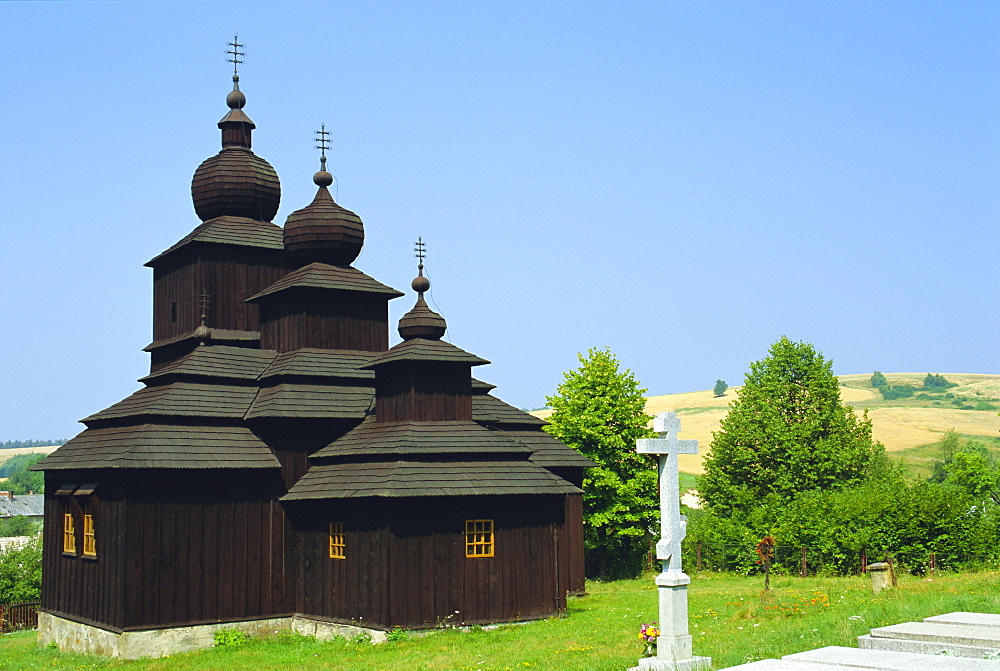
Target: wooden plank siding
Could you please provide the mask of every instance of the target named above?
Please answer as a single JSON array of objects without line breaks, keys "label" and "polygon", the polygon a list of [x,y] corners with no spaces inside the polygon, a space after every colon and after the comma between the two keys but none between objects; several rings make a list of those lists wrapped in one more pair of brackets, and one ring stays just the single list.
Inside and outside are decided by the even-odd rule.
[{"label": "wooden plank siding", "polygon": [[258,299],[261,309],[260,329],[262,349],[271,349],[283,352],[304,348],[338,349],[380,352],[388,348],[388,301],[391,295],[302,287],[297,287]]},{"label": "wooden plank siding", "polygon": [[[564,536],[564,499],[557,496],[513,496],[509,497],[431,497],[397,500],[323,501],[287,504],[298,545],[299,592],[295,610],[308,616],[378,628],[428,628],[447,623],[481,623],[546,618],[566,609],[567,579],[559,572],[558,561]],[[464,526],[467,519],[494,519],[496,552],[494,557],[466,558]],[[347,542],[346,559],[331,559],[328,552],[329,522],[344,522]]]},{"label": "wooden plank siding", "polygon": [[153,296],[153,340],[157,341],[186,333],[198,327],[201,313],[200,305],[202,291],[207,292],[209,301],[206,324],[210,328],[252,331],[259,330],[259,306],[244,301],[280,279],[286,273],[279,250],[218,244],[192,243],[158,262],[154,271]]},{"label": "wooden plank siding", "polygon": [[[100,502],[94,513],[98,554],[96,560],[62,555],[62,525],[46,524],[43,579],[43,610],[113,630],[124,630],[267,617],[290,612],[283,598],[283,514],[274,499],[280,488],[277,473],[262,474],[245,471],[199,473],[161,472],[159,478],[143,473],[100,475]],[[46,496],[48,519],[61,519],[62,500],[75,498]],[[66,472],[50,473],[47,489],[54,491],[66,478]],[[194,490],[204,492],[197,497],[189,496]],[[82,543],[82,528],[76,538]]]},{"label": "wooden plank siding", "polygon": [[[87,511],[94,515],[97,559],[85,558],[82,553],[83,533],[82,511],[78,497],[45,495],[45,516],[49,522],[43,528],[43,551],[42,610],[89,623],[119,628],[124,625],[124,564],[120,561],[124,554],[124,506],[120,490],[102,484],[98,495],[89,496],[91,508]],[[63,512],[74,512],[77,553],[71,556],[63,555]],[[78,475],[52,472],[46,474],[46,491],[53,492],[66,482],[83,483]]]},{"label": "wooden plank siding", "polygon": [[378,422],[472,420],[472,392],[469,364],[457,363],[410,361],[398,361],[380,367],[376,396],[376,411]]}]

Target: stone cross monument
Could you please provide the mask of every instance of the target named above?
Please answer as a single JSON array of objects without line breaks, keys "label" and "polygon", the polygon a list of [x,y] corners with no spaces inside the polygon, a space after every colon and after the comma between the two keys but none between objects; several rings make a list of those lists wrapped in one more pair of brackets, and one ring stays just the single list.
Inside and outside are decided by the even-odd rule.
[{"label": "stone cross monument", "polygon": [[660,437],[656,439],[637,439],[637,453],[659,455],[659,479],[661,526],[661,538],[656,545],[657,559],[662,560],[662,572],[655,578],[659,599],[659,621],[660,635],[657,640],[657,653],[655,657],[641,659],[635,671],[670,671],[707,670],[711,668],[711,658],[692,656],[692,638],[688,632],[687,586],[691,581],[681,568],[681,542],[686,533],[686,518],[680,514],[678,473],[678,454],[698,454],[697,440],[679,440],[680,421],[675,412],[658,413],[654,420],[654,429]]}]

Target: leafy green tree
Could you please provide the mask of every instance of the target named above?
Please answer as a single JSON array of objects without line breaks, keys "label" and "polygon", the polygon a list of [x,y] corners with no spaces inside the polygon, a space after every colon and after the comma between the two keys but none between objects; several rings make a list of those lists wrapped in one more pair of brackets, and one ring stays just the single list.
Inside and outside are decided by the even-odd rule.
[{"label": "leafy green tree", "polygon": [[34,522],[27,516],[20,515],[5,519],[0,520],[0,537],[6,537],[29,536],[37,533],[39,529],[39,525]]},{"label": "leafy green tree", "polygon": [[943,482],[947,479],[948,471],[948,466],[953,462],[954,454],[958,451],[961,441],[961,437],[953,428],[946,432],[944,438],[940,441],[941,456],[940,460],[935,462],[931,476],[927,479],[932,482]]},{"label": "leafy green tree", "polygon": [[942,375],[938,374],[935,375],[928,373],[925,378],[923,384],[924,388],[933,389],[946,389],[952,387],[959,386],[955,383],[948,382]]},{"label": "leafy green tree", "polygon": [[714,397],[719,397],[724,396],[728,388],[726,382],[720,379],[716,381],[713,391]]},{"label": "leafy green tree", "polygon": [[870,385],[874,388],[878,388],[889,385],[885,377],[881,372],[876,370],[870,378]]},{"label": "leafy green tree", "polygon": [[714,433],[711,452],[704,462],[705,472],[699,479],[700,494],[711,509],[720,513],[745,512],[767,500],[788,502],[801,492],[817,489],[838,489],[862,482],[871,467],[883,468],[886,461],[883,447],[872,439],[872,426],[866,415],[859,419],[851,408],[841,402],[838,382],[832,371],[832,362],[827,360],[809,343],[792,341],[784,336],[770,348],[768,357],[751,364],[749,372],[718,432]]},{"label": "leafy green tree", "polygon": [[47,455],[41,453],[15,455],[0,466],[0,477],[8,477],[8,483],[3,487],[17,494],[25,494],[29,492],[42,493],[44,485],[44,473],[26,470],[31,466],[35,464]]},{"label": "leafy green tree", "polygon": [[990,500],[995,504],[1000,505],[1000,463],[989,451],[985,445],[977,441],[970,441],[954,454],[950,463],[946,465],[947,476],[945,482],[954,484],[967,492],[978,501]]},{"label": "leafy green tree", "polygon": [[653,456],[637,454],[635,439],[653,437],[654,433],[646,425],[653,418],[645,413],[643,392],[630,370],[619,370],[620,362],[608,349],[589,349],[586,356],[579,354],[580,367],[564,374],[564,379],[553,396],[547,397],[547,402],[553,410],[546,431],[595,462],[596,466],[585,470],[583,482],[583,496],[587,573],[593,577],[604,579],[638,574],[641,569],[651,532],[658,520],[657,474]]},{"label": "leafy green tree", "polygon": [[13,603],[27,601],[34,601],[40,599],[42,566],[42,539],[35,537],[22,546],[10,547],[0,553],[0,603]]}]

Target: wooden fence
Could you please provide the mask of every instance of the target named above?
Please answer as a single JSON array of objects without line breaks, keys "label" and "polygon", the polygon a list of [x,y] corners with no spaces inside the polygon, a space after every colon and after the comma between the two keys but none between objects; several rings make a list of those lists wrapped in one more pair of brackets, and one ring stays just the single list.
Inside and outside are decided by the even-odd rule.
[{"label": "wooden fence", "polygon": [[38,614],[37,610],[41,602],[24,602],[22,603],[0,604],[0,633],[8,633],[19,630],[28,629],[35,629],[38,625]]}]

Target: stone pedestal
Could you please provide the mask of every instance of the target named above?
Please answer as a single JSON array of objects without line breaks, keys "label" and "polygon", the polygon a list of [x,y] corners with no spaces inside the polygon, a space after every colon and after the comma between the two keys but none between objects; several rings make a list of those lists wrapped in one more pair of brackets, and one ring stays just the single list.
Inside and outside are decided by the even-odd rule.
[{"label": "stone pedestal", "polygon": [[869,564],[866,569],[869,573],[871,578],[873,592],[877,594],[882,591],[891,587],[891,579],[889,571],[889,564],[883,562]]}]

